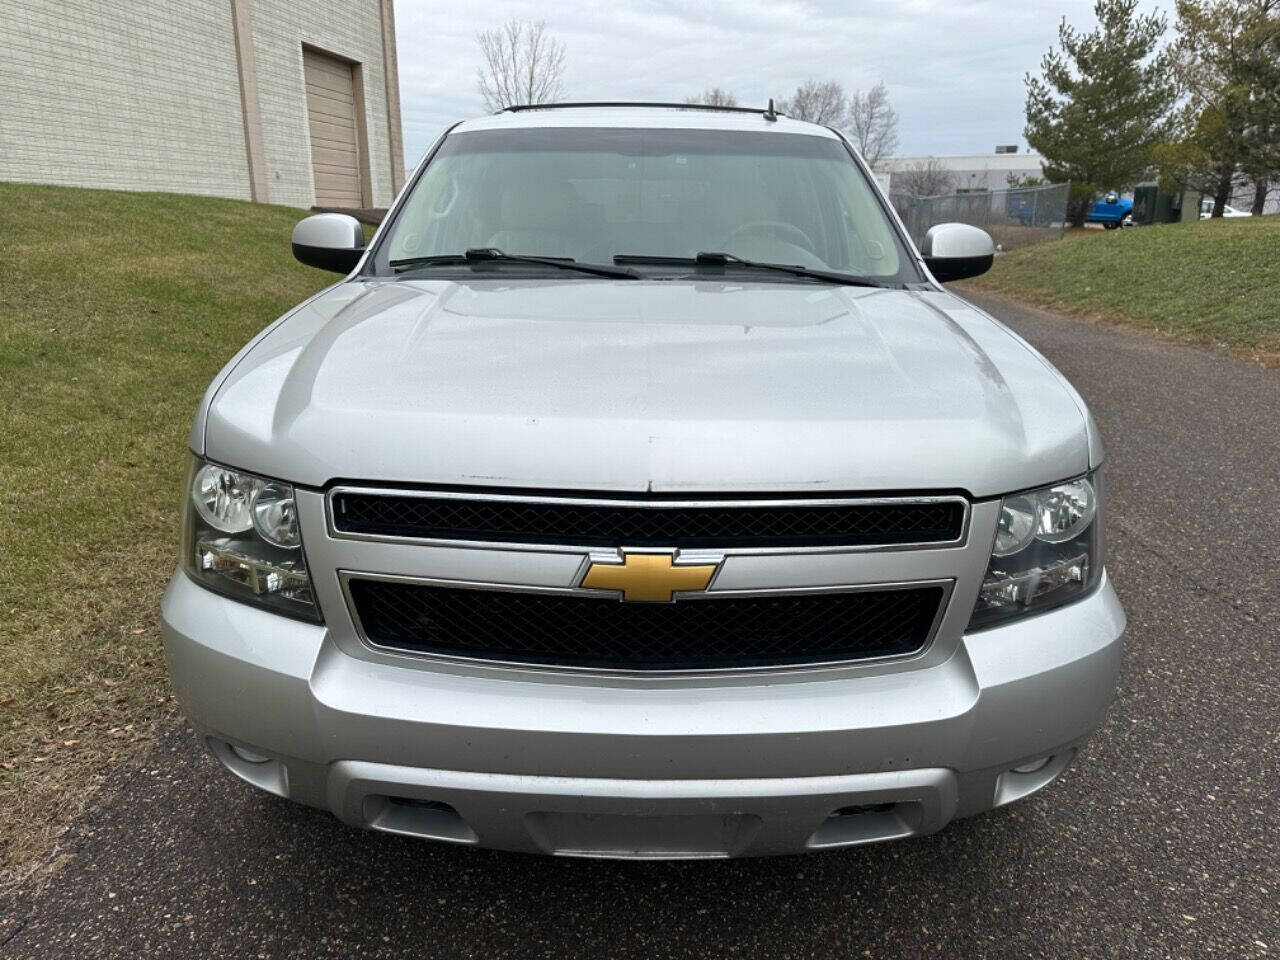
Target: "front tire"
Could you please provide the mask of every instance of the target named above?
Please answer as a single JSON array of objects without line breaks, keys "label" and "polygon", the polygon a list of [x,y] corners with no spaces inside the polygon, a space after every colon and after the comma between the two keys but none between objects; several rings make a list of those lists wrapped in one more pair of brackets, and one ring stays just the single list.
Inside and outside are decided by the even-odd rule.
[{"label": "front tire", "polygon": [[1105,230],[1113,230],[1118,229],[1121,225],[1119,221],[1108,221],[1103,224]]}]

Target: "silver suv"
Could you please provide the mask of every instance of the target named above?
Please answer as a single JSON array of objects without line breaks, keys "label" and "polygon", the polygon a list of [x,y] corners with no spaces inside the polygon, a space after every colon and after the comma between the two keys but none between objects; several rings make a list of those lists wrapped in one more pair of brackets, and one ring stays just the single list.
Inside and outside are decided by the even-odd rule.
[{"label": "silver suv", "polygon": [[860,158],[838,132],[764,111],[615,105],[517,108],[456,126],[436,143],[366,249],[355,220],[325,213],[297,224],[294,255],[346,276],[265,329],[213,380],[193,422],[181,561],[162,606],[169,671],[188,716],[225,768],[261,789],[323,808],[355,826],[451,842],[566,855],[687,858],[794,853],[920,835],[1040,790],[1068,768],[1113,699],[1125,618],[1103,567],[1102,445],[1083,401],[1060,374],[1021,338],[938,285],[989,268],[994,250],[986,233],[956,223],[934,226],[917,252]]}]

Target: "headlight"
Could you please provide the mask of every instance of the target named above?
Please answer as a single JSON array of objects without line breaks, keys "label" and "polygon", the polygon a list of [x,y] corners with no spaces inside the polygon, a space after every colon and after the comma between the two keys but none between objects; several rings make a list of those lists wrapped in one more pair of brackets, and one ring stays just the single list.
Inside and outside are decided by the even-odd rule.
[{"label": "headlight", "polygon": [[1100,477],[1095,474],[1002,499],[992,555],[969,625],[969,631],[984,628],[1024,615],[1041,612],[1082,597],[1100,580],[1103,564],[1102,515]]},{"label": "headlight", "polygon": [[191,501],[201,519],[215,530],[225,533],[241,533],[247,531],[251,524],[250,503],[260,483],[257,479],[245,474],[238,473],[214,464],[205,464],[196,470],[191,486]]},{"label": "headlight", "polygon": [[272,545],[286,549],[296,549],[300,547],[300,541],[293,490],[289,485],[269,481],[258,488],[252,499],[250,510],[254,531],[263,539]]},{"label": "headlight", "polygon": [[199,460],[193,460],[185,499],[184,520],[183,566],[194,579],[217,592],[285,614],[317,622],[321,620],[303,555],[293,488],[289,485]]}]

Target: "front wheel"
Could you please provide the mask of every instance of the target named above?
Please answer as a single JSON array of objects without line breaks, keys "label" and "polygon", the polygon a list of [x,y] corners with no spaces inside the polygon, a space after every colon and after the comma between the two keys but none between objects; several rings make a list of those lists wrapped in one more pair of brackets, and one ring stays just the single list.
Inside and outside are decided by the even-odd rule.
[{"label": "front wheel", "polygon": [[1107,221],[1103,224],[1105,230],[1114,230],[1120,227],[1120,221]]}]

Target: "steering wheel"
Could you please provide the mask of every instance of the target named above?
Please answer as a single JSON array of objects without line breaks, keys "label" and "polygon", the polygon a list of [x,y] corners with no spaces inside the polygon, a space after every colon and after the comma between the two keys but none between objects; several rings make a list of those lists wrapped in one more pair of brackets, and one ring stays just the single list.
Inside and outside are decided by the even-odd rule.
[{"label": "steering wheel", "polygon": [[[447,191],[441,196],[434,198],[430,208],[427,212],[427,217],[430,222],[446,218],[452,210],[460,194],[456,178],[451,177],[447,183]],[[443,199],[447,195],[447,200]]]},{"label": "steering wheel", "polygon": [[815,245],[805,232],[793,224],[774,220],[755,220],[740,225],[727,234],[723,242],[728,252],[732,252],[735,240],[745,234],[766,231],[775,237],[800,247],[816,256]]}]

